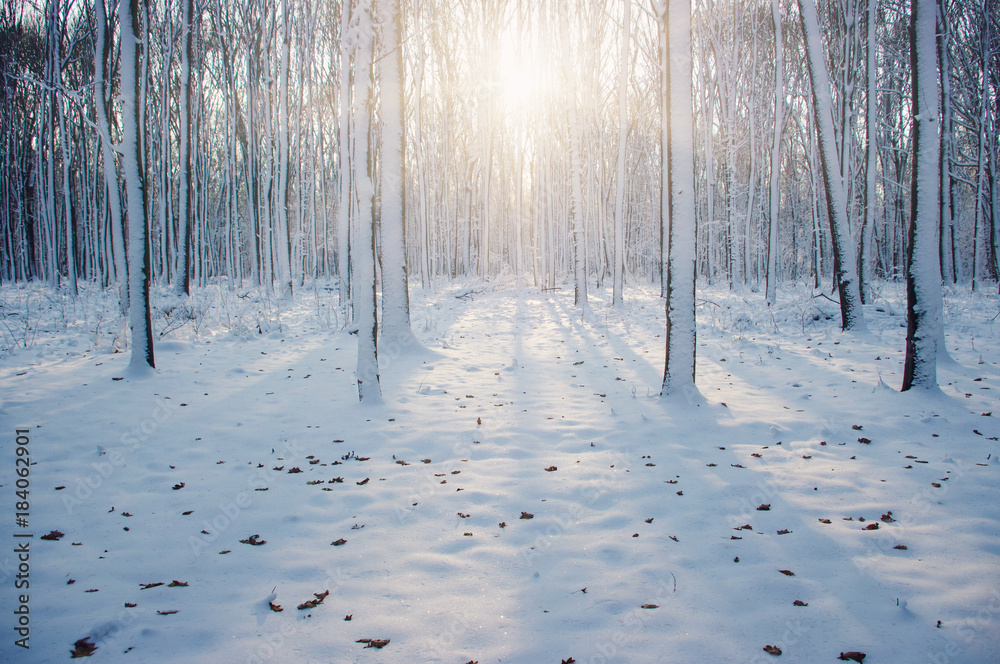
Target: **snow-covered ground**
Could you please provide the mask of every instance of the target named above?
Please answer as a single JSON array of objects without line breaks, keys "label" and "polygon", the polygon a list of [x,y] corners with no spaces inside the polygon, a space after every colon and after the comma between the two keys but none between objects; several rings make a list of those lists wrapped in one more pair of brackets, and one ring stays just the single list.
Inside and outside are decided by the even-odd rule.
[{"label": "snow-covered ground", "polygon": [[[939,394],[900,393],[905,311],[901,287],[887,283],[867,312],[870,336],[841,334],[836,304],[807,290],[779,290],[780,304],[769,312],[760,293],[699,290],[698,393],[659,400],[664,344],[662,302],[652,290],[630,289],[624,309],[611,309],[603,291],[591,296],[591,319],[579,321],[569,289],[546,291],[507,284],[464,283],[413,296],[413,326],[424,347],[403,348],[381,341],[383,406],[359,406],[353,376],[357,338],[344,331],[334,291],[314,286],[288,303],[220,289],[199,292],[188,305],[159,296],[156,329],[174,328],[156,344],[157,372],[144,380],[127,376],[122,324],[110,295],[87,290],[76,303],[35,286],[3,286],[0,432],[0,661],[63,662],[80,639],[96,645],[92,661],[141,663],[346,662],[400,663],[833,662],[843,652],[864,652],[868,663],[1000,661],[1000,488],[998,297],[947,292],[947,347],[956,363],[941,363]],[[16,526],[16,429],[29,430],[30,504],[27,527]],[[30,590],[16,590],[18,534],[30,533]],[[29,594],[30,651],[15,646],[19,593]]]}]

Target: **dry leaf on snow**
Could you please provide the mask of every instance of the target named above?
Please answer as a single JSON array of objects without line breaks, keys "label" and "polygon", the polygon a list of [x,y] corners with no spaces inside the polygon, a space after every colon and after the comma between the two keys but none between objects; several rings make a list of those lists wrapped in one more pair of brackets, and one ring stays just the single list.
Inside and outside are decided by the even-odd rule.
[{"label": "dry leaf on snow", "polygon": [[88,640],[91,637],[85,637],[74,642],[74,648],[71,652],[71,658],[87,657],[92,656],[97,647],[96,645]]}]

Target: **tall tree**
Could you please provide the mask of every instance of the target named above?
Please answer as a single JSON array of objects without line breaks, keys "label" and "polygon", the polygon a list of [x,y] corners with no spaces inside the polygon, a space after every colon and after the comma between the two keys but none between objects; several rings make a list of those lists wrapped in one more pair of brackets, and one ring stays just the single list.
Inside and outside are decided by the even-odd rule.
[{"label": "tall tree", "polygon": [[840,300],[842,327],[845,331],[860,331],[866,328],[861,302],[856,254],[847,218],[847,205],[845,185],[838,157],[833,120],[833,101],[815,0],[798,0],[803,33],[805,38],[812,93],[812,108],[815,120],[819,153],[833,248],[835,278]]},{"label": "tall tree", "polygon": [[112,44],[110,18],[107,14],[104,0],[95,0],[95,16],[96,28],[94,78],[94,94],[95,116],[100,137],[101,157],[104,180],[104,191],[110,216],[109,222],[111,239],[111,251],[115,277],[119,283],[119,300],[122,313],[128,310],[128,281],[123,221],[122,201],[119,189],[115,155],[108,109],[110,104],[111,88],[105,84],[105,72],[111,61]]},{"label": "tall tree", "polygon": [[939,88],[937,74],[936,17],[936,0],[911,0],[910,39],[910,57],[912,76],[912,149],[911,198],[906,282],[907,302],[907,334],[902,391],[917,387],[928,389],[936,389],[937,344],[941,334],[943,304],[939,258],[938,227],[940,179],[939,172]]},{"label": "tall tree", "polygon": [[772,0],[772,17],[775,39],[774,90],[774,125],[771,152],[769,207],[770,212],[767,251],[767,265],[765,298],[768,305],[773,305],[776,300],[776,293],[778,262],[778,222],[780,207],[780,186],[781,154],[780,150],[784,118],[783,102],[784,98],[783,71],[784,66],[782,22],[780,0]]},{"label": "tall tree", "polygon": [[562,8],[560,15],[560,24],[564,43],[563,48],[562,68],[566,87],[566,101],[568,125],[570,184],[568,204],[569,228],[572,256],[572,268],[574,284],[574,305],[579,307],[581,316],[585,318],[589,315],[589,304],[587,288],[586,257],[583,222],[584,215],[582,195],[581,174],[583,167],[582,149],[578,116],[578,82],[575,69],[571,62],[571,45],[569,35],[567,8]]},{"label": "tall tree", "polygon": [[408,286],[405,246],[406,187],[403,91],[403,46],[400,40],[402,20],[402,0],[379,0],[379,19],[381,23],[382,53],[379,62],[379,103],[381,111],[380,208],[380,236],[379,253],[381,260],[382,290],[382,342],[404,347],[410,346],[415,341],[410,324]]},{"label": "tall tree", "polygon": [[120,43],[121,65],[120,81],[122,105],[122,135],[121,148],[127,203],[128,243],[129,324],[132,344],[130,368],[137,371],[143,367],[155,368],[150,302],[151,247],[148,232],[149,225],[146,203],[146,189],[141,150],[142,115],[141,76],[142,13],[146,10],[144,0],[130,0],[119,3],[121,39]]},{"label": "tall tree", "polygon": [[194,0],[181,0],[182,7],[181,34],[182,42],[179,99],[178,194],[177,208],[178,212],[177,233],[177,265],[175,279],[175,290],[180,294],[190,294],[190,248],[189,231],[191,224],[191,207],[190,202],[191,180],[190,164],[191,60]]},{"label": "tall tree", "polygon": [[375,404],[381,401],[377,348],[378,337],[374,231],[376,210],[372,168],[373,161],[369,146],[369,138],[372,91],[371,79],[373,52],[373,29],[371,11],[371,0],[358,0],[352,40],[356,40],[353,113],[355,133],[354,174],[360,211],[352,244],[353,295],[355,319],[358,329],[358,344],[356,377],[360,401]]},{"label": "tall tree", "polygon": [[613,240],[613,306],[621,306],[623,298],[625,223],[626,161],[626,146],[628,135],[628,103],[629,54],[631,35],[631,0],[623,0],[623,19],[619,68],[618,95],[618,147],[615,212]]},{"label": "tall tree", "polygon": [[690,0],[671,0],[667,3],[652,0],[660,30],[667,31],[661,41],[668,53],[669,69],[667,77],[669,93],[668,102],[661,111],[668,114],[668,132],[661,146],[661,168],[669,169],[669,190],[661,193],[661,200],[669,201],[668,205],[661,204],[661,223],[665,225],[669,240],[666,297],[666,354],[661,396],[684,394],[694,388],[696,343],[695,298],[695,274],[696,240],[694,180],[694,142],[690,24],[691,9]]}]

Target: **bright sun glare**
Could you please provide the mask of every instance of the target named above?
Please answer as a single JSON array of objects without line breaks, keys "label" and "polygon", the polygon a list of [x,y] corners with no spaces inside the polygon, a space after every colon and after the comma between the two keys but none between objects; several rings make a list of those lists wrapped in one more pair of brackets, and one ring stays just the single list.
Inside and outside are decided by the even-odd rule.
[{"label": "bright sun glare", "polygon": [[529,45],[529,40],[517,37],[514,30],[508,30],[501,38],[500,58],[497,63],[498,94],[510,114],[526,114],[537,102],[544,88],[542,83],[544,68],[549,65],[547,59],[534,52]]}]

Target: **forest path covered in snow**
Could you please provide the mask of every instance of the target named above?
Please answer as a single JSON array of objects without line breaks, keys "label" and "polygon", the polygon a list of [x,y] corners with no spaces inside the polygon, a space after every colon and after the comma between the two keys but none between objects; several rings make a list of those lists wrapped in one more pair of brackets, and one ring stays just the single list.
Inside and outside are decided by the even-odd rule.
[{"label": "forest path covered in snow", "polygon": [[[1000,517],[995,416],[998,346],[980,310],[957,310],[949,339],[959,364],[942,370],[942,395],[899,394],[879,383],[879,374],[895,387],[902,359],[899,318],[871,309],[871,337],[841,335],[814,304],[790,302],[772,314],[724,291],[707,293],[699,304],[699,392],[661,401],[663,302],[652,293],[634,292],[622,310],[609,309],[598,292],[588,321],[580,319],[569,291],[496,290],[480,284],[418,296],[413,321],[422,348],[396,348],[391,338],[381,340],[383,406],[358,405],[354,384],[355,336],[316,325],[313,302],[287,306],[281,325],[253,337],[203,333],[157,344],[159,370],[150,380],[122,379],[128,356],[103,354],[55,334],[42,353],[24,351],[1,359],[4,422],[32,428],[32,622],[34,638],[28,660],[5,639],[0,652],[30,662],[62,661],[76,640],[89,636],[107,662],[564,662],[771,662],[764,645],[778,646],[784,662],[834,662],[842,651],[865,651],[869,662],[923,661],[984,663],[996,661],[1000,616]],[[36,541],[54,529],[66,534],[57,541]],[[379,650],[358,639],[390,640]],[[4,444],[4,463],[13,468],[11,445]]]}]

